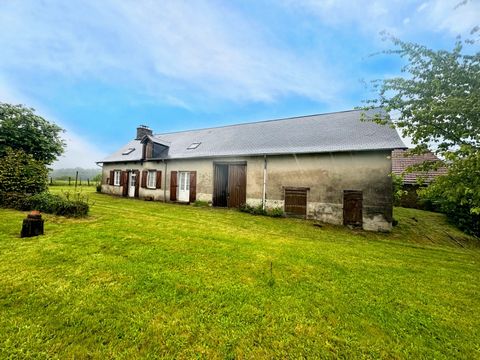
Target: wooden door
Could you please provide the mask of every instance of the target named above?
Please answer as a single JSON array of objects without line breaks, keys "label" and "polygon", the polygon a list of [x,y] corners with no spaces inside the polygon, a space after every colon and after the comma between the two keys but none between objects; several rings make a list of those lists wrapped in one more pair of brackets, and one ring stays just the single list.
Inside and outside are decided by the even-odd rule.
[{"label": "wooden door", "polygon": [[355,227],[362,227],[363,221],[363,213],[362,209],[363,205],[363,196],[362,191],[350,190],[345,190],[344,192],[343,211],[344,225],[347,225]]},{"label": "wooden door", "polygon": [[246,165],[241,164],[232,164],[228,166],[228,184],[227,203],[228,207],[237,207],[237,208],[246,203]]},{"label": "wooden door", "polygon": [[227,207],[228,177],[228,165],[222,164],[215,164],[214,169],[214,183],[213,204],[214,206]]},{"label": "wooden door", "polygon": [[307,188],[285,188],[285,208],[284,210],[287,216],[294,216],[306,218],[307,212]]}]

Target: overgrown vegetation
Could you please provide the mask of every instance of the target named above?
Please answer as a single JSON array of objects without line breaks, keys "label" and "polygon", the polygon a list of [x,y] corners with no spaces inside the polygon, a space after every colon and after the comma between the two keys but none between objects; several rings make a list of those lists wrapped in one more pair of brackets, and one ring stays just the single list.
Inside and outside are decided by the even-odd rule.
[{"label": "overgrown vegetation", "polygon": [[[420,191],[421,197],[431,202],[437,210],[446,213],[451,221],[464,231],[475,236],[480,237],[480,151],[464,154],[461,158],[453,160],[450,167],[448,176],[443,176],[438,178],[428,187]],[[455,153],[450,156],[456,156]]]},{"label": "overgrown vegetation", "polygon": [[47,191],[33,195],[27,195],[20,193],[8,193],[0,196],[0,206],[7,208],[11,208],[24,211],[37,210],[46,213],[70,217],[80,217],[87,216],[89,211],[89,201],[88,197],[79,192],[72,194],[68,191],[61,194],[53,194]]},{"label": "overgrown vegetation", "polygon": [[[367,100],[365,109],[382,107],[387,113],[377,115],[373,120],[383,124],[389,124],[396,127],[417,146],[411,153],[423,153],[434,145],[433,151],[447,160],[444,164],[437,161],[428,162],[411,168],[412,171],[433,169],[444,165],[448,167],[448,173],[427,191],[422,192],[425,199],[438,204],[438,208],[449,216],[450,220],[466,231],[480,236],[479,229],[480,201],[480,51],[473,52],[469,49],[465,50],[464,46],[474,44],[477,40],[468,39],[463,42],[459,39],[452,50],[433,50],[422,45],[403,41],[391,36],[386,36],[396,48],[383,53],[399,56],[406,62],[401,70],[406,76],[373,81],[373,89],[376,93],[376,98]],[[387,115],[395,111],[396,117],[392,119]],[[478,32],[480,28],[472,29],[472,34]]]},{"label": "overgrown vegetation", "polygon": [[24,213],[0,208],[0,358],[199,358],[309,358],[470,359],[479,357],[480,341],[476,329],[480,328],[480,251],[472,239],[445,222],[445,215],[410,209],[394,209],[399,225],[389,234],[376,234],[327,225],[317,228],[310,221],[252,216],[238,211],[139,201],[99,194],[91,186],[88,195],[95,203],[88,218],[74,219],[45,215],[45,235],[32,239],[18,239]]},{"label": "overgrown vegetation", "polygon": [[261,204],[260,204],[256,206],[252,206],[248,204],[245,204],[240,207],[240,211],[254,215],[258,215],[274,217],[283,217],[285,216],[284,212],[282,208],[265,208],[265,210]]},{"label": "overgrown vegetation", "polygon": [[22,150],[15,150],[8,148],[4,150],[4,155],[0,157],[0,196],[8,196],[8,194],[34,194],[47,190],[47,169],[43,163],[34,159],[32,155],[26,153]]}]

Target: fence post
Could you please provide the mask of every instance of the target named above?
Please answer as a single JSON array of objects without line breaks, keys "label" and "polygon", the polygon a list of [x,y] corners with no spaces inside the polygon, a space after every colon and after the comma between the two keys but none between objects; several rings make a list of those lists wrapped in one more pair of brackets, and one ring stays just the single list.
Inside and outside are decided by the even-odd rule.
[{"label": "fence post", "polygon": [[78,171],[76,171],[75,182],[75,191],[77,187],[78,175]]},{"label": "fence post", "polygon": [[89,178],[87,178],[87,186],[90,186]]},{"label": "fence post", "polygon": [[71,178],[69,175],[68,180],[68,184],[70,187],[71,183]]},{"label": "fence post", "polygon": [[50,185],[53,185],[53,180],[51,176],[50,179]]}]

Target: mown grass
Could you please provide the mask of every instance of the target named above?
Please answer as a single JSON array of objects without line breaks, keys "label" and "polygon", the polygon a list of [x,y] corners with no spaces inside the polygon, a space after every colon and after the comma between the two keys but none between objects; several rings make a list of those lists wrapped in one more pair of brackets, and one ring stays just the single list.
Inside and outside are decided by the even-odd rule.
[{"label": "mown grass", "polygon": [[70,219],[45,215],[45,236],[21,240],[18,236],[25,213],[0,209],[0,358],[236,358],[480,358],[480,284],[479,249],[475,241],[448,225],[442,215],[399,208],[394,212],[399,224],[391,234],[376,234],[330,226],[316,227],[308,221],[253,216],[236,211],[131,200],[95,194],[90,187],[91,217],[84,219]]}]

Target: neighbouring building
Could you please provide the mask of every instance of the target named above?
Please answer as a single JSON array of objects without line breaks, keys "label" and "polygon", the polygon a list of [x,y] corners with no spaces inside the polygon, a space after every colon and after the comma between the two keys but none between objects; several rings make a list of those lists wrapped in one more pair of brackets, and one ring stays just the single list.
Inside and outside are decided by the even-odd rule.
[{"label": "neighbouring building", "polygon": [[407,171],[410,167],[428,162],[437,162],[441,161],[436,155],[431,152],[427,152],[422,154],[411,154],[405,149],[397,149],[392,151],[392,173],[403,177],[403,189],[405,190],[405,194],[397,201],[396,205],[411,208],[424,208],[423,204],[419,201],[417,191],[420,187],[428,186],[436,177],[447,174],[447,167],[441,167],[435,170],[423,171]]},{"label": "neighbouring building", "polygon": [[[361,121],[362,110],[340,112],[273,120],[178,132],[155,134],[146,126],[138,126],[136,137],[118,151],[101,161],[103,168],[102,192],[127,197],[147,198],[160,201],[183,202],[206,201],[217,207],[238,207],[244,204],[269,208],[282,208],[287,215],[312,218],[329,223],[362,227],[367,230],[384,231],[391,229],[392,219],[392,182],[390,174],[392,170],[391,154],[393,149],[406,148],[395,129],[369,121]],[[366,113],[367,118],[373,115],[371,111]]]}]

